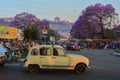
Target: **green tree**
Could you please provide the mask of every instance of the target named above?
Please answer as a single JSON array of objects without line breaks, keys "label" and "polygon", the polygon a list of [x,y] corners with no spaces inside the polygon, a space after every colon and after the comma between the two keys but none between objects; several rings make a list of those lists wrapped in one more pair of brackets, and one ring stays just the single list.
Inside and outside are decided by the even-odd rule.
[{"label": "green tree", "polygon": [[55,37],[55,35],[56,35],[54,30],[50,29],[48,31],[48,36],[52,36]]},{"label": "green tree", "polygon": [[23,32],[24,40],[37,40],[39,37],[39,32],[37,28],[33,26],[34,27],[30,27],[24,28]]},{"label": "green tree", "polygon": [[110,39],[115,39],[115,31],[114,33],[113,29],[104,29],[104,34],[105,38]]}]

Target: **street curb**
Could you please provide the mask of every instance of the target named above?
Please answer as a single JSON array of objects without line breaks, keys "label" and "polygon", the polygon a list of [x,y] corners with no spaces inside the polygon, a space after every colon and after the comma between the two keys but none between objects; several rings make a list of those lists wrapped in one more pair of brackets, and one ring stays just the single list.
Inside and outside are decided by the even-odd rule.
[{"label": "street curb", "polygon": [[120,53],[114,52],[112,52],[111,55],[120,57]]},{"label": "street curb", "polygon": [[17,61],[22,62],[24,62],[25,58],[21,58],[23,59],[17,59]]}]

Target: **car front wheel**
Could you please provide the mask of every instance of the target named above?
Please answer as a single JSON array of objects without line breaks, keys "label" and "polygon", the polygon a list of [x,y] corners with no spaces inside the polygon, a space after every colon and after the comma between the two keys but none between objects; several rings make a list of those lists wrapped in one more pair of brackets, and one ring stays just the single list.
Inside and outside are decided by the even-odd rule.
[{"label": "car front wheel", "polygon": [[87,68],[85,64],[78,64],[75,69],[75,72],[78,74],[85,73]]},{"label": "car front wheel", "polygon": [[31,73],[36,74],[34,73],[39,73],[39,71],[40,69],[38,65],[29,65],[28,67],[28,71]]}]

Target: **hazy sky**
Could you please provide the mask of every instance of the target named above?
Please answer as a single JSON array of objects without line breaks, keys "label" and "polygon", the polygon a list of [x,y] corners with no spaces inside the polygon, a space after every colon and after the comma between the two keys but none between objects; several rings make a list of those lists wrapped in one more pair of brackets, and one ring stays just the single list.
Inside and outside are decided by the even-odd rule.
[{"label": "hazy sky", "polygon": [[43,19],[54,20],[54,18],[58,16],[59,18],[60,16],[62,20],[68,20],[73,22],[76,21],[80,14],[82,10],[84,10],[87,6],[97,4],[95,3],[100,3],[104,5],[108,4],[112,4],[114,8],[115,8],[117,13],[119,13],[120,16],[120,0],[0,0],[0,18],[8,17],[12,17],[16,15],[17,14],[24,12],[32,13],[33,14],[37,16],[38,18]]}]

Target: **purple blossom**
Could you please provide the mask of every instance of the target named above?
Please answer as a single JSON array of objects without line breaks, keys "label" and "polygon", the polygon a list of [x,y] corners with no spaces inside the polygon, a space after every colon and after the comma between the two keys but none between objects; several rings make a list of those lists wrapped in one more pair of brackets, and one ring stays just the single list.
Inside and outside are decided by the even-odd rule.
[{"label": "purple blossom", "polygon": [[78,34],[87,38],[92,38],[90,37],[94,34],[101,33],[103,32],[102,27],[104,30],[104,25],[109,25],[110,21],[109,22],[107,18],[112,18],[110,17],[115,15],[115,10],[112,6],[111,4],[103,5],[99,3],[94,5],[89,6],[84,10],[83,10],[81,15],[80,15],[78,19],[74,24],[72,27],[72,30],[70,31],[74,31],[78,32],[77,34],[75,33],[72,35],[76,35]]},{"label": "purple blossom", "polygon": [[22,12],[24,13],[16,14],[16,15],[13,19],[13,20],[10,25],[10,26],[19,27],[17,28],[28,27],[33,27],[31,26],[37,27],[41,27],[45,26],[49,27],[49,23],[48,25],[47,20],[46,22],[43,20],[41,20],[34,15],[32,14],[26,13],[28,12]]}]

